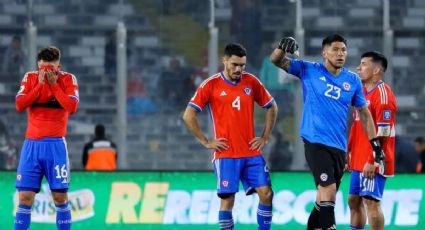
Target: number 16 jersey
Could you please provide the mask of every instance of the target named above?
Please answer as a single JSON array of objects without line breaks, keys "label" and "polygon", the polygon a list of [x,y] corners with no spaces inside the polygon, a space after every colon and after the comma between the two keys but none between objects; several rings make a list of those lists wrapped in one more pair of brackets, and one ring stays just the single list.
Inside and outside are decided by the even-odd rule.
[{"label": "number 16 jersey", "polygon": [[220,152],[214,151],[214,158],[235,158],[250,157],[260,155],[261,151],[249,149],[249,142],[255,137],[254,122],[254,101],[260,106],[264,108],[269,108],[273,103],[274,99],[256,77],[250,73],[244,72],[238,81],[232,82],[225,77],[223,71],[207,79],[200,85],[195,94],[188,104],[198,111],[201,111],[206,108],[208,109],[213,126],[214,138],[226,138],[229,148]]}]

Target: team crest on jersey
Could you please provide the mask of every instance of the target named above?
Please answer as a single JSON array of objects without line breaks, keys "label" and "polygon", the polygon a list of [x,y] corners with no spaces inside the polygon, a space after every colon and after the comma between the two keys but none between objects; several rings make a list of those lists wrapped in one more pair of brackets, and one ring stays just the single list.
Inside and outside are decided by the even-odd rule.
[{"label": "team crest on jersey", "polygon": [[20,175],[19,173],[16,177],[17,181],[21,181],[22,177],[21,173]]},{"label": "team crest on jersey", "polygon": [[325,182],[326,180],[327,182],[328,177],[329,176],[325,173],[322,173],[320,176],[321,181]]},{"label": "team crest on jersey", "polygon": [[391,118],[391,111],[389,110],[384,110],[383,113],[383,119],[386,120],[390,120]]},{"label": "team crest on jersey", "polygon": [[247,87],[245,87],[244,90],[245,94],[247,94],[249,96],[250,95],[252,91],[251,88]]},{"label": "team crest on jersey", "polygon": [[351,87],[351,85],[349,83],[345,82],[343,84],[343,88],[347,91],[349,91]]},{"label": "team crest on jersey", "polygon": [[224,187],[228,187],[229,183],[227,180],[226,180],[222,181],[223,188]]}]

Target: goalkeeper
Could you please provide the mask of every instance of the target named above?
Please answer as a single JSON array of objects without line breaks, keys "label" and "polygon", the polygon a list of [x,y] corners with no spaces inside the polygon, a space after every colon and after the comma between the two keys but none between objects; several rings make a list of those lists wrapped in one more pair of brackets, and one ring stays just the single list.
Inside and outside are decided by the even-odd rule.
[{"label": "goalkeeper", "polygon": [[[317,191],[316,204],[309,217],[307,229],[336,229],[334,207],[335,207],[336,193],[338,189],[343,175],[347,142],[346,132],[347,128],[347,117],[350,105],[357,106],[362,123],[366,130],[368,139],[373,143],[377,143],[376,134],[372,117],[368,109],[366,101],[362,91],[362,83],[356,74],[349,71],[344,67],[347,55],[347,42],[342,36],[335,34],[324,38],[322,42],[322,51],[323,63],[315,63],[286,57],[285,55],[297,53],[298,47],[297,42],[292,38],[288,37],[281,40],[278,46],[271,55],[271,61],[277,66],[300,79],[303,87],[304,109],[300,132],[305,144],[305,156],[314,178]],[[380,160],[383,155],[379,145],[375,145]]]}]

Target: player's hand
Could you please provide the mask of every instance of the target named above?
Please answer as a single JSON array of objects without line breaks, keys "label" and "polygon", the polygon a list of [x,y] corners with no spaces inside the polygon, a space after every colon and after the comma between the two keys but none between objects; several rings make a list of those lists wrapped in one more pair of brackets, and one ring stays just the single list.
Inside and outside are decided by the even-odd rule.
[{"label": "player's hand", "polygon": [[367,163],[364,165],[363,172],[364,177],[371,179],[373,179],[375,175],[375,170],[376,168],[374,164]]},{"label": "player's hand", "polygon": [[268,140],[266,138],[262,137],[257,137],[253,138],[249,143],[250,147],[250,150],[260,150],[267,144]]},{"label": "player's hand", "polygon": [[378,167],[378,173],[382,175],[384,175],[385,171],[385,154],[383,150],[380,145],[378,138],[373,138],[370,142],[372,146],[374,159],[374,166],[377,167]]},{"label": "player's hand", "polygon": [[57,83],[58,76],[57,73],[50,71],[46,73],[48,81],[49,84],[53,84]]},{"label": "player's hand", "polygon": [[278,47],[278,49],[280,49],[287,53],[294,54],[297,52],[299,47],[295,39],[291,37],[285,37],[280,40]]},{"label": "player's hand", "polygon": [[230,147],[226,144],[227,139],[225,138],[216,138],[218,139],[208,140],[208,141],[204,146],[209,149],[213,149],[220,152],[224,150],[226,150]]},{"label": "player's hand", "polygon": [[42,85],[45,81],[45,76],[46,72],[42,69],[40,71],[39,69],[38,75],[38,79],[39,83],[42,83]]}]

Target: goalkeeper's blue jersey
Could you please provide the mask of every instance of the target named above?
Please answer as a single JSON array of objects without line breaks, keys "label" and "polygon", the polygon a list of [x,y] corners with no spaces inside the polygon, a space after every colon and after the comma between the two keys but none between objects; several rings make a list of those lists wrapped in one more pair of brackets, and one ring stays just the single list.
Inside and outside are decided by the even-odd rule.
[{"label": "goalkeeper's blue jersey", "polygon": [[336,76],[332,75],[326,68],[323,63],[317,63],[294,59],[292,59],[290,63],[289,73],[296,76],[301,79],[303,90],[304,108],[301,126],[301,137],[312,143],[318,143],[337,148],[346,151],[347,141],[347,121],[350,104],[356,107],[363,107],[367,104],[362,91],[362,84],[360,78],[354,73],[349,71],[345,68]]}]

